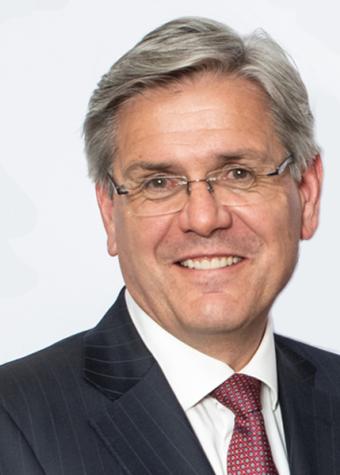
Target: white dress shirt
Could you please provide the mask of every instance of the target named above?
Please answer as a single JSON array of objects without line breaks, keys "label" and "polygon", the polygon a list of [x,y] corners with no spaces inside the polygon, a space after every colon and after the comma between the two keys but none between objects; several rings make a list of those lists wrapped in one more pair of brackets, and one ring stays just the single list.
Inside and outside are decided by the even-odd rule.
[{"label": "white dress shirt", "polygon": [[[210,395],[213,390],[231,376],[235,372],[228,365],[205,354],[187,345],[165,330],[141,309],[126,289],[125,296],[127,305],[130,315],[137,330],[145,344],[157,361],[188,418],[216,475],[226,475],[227,452],[234,425],[234,414]],[[239,372],[259,379],[263,383],[261,392],[262,410],[267,434],[275,464],[280,475],[289,475],[289,471],[284,434],[281,412],[278,400],[278,392],[275,347],[272,326],[269,322],[260,345],[250,362]]]}]

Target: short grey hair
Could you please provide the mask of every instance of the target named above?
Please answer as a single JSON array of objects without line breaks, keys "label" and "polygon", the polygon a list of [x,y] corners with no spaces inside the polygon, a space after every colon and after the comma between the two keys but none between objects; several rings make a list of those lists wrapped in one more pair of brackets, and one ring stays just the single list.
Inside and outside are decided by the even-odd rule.
[{"label": "short grey hair", "polygon": [[101,79],[89,102],[89,108],[84,124],[85,149],[88,162],[89,176],[97,183],[105,183],[117,152],[116,135],[120,109],[130,99],[147,89],[165,86],[189,76],[209,71],[245,78],[255,82],[264,90],[269,99],[273,119],[278,137],[284,147],[294,158],[291,168],[294,177],[299,181],[301,174],[319,152],[314,136],[314,120],[309,104],[307,91],[294,64],[282,48],[264,30],[257,30],[251,34],[243,37],[224,24],[209,19],[194,17],[185,17],[168,22],[148,34],[134,47],[117,61]]}]

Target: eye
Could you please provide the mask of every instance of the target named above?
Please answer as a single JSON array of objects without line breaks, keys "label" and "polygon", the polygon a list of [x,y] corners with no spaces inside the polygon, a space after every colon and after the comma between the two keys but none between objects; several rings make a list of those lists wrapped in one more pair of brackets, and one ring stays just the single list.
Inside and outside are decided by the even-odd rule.
[{"label": "eye", "polygon": [[231,164],[216,172],[215,176],[210,179],[214,181],[223,186],[238,188],[247,189],[252,186],[255,181],[256,176],[252,168],[237,164]]},{"label": "eye", "polygon": [[168,189],[170,185],[171,179],[167,177],[154,177],[144,181],[143,186],[144,190],[161,190]]},{"label": "eye", "polygon": [[238,167],[236,168],[237,167],[226,170],[226,179],[229,180],[246,181],[250,181],[253,179],[254,175],[252,171],[252,170],[246,168]]},{"label": "eye", "polygon": [[179,182],[179,177],[163,176],[155,176],[147,179],[143,182],[143,192],[148,195],[160,195],[164,196],[170,194],[178,188]]}]

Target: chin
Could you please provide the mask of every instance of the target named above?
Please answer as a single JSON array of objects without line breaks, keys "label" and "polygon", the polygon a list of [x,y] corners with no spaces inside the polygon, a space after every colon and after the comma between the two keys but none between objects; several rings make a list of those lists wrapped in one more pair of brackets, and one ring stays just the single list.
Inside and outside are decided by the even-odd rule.
[{"label": "chin", "polygon": [[204,300],[195,305],[189,306],[186,312],[188,316],[188,323],[190,320],[192,327],[199,331],[212,333],[221,332],[231,332],[236,331],[249,324],[252,319],[250,313],[244,309],[242,310],[239,305],[232,305],[230,301],[224,297],[221,296],[216,302],[216,298],[212,299],[201,299]]}]

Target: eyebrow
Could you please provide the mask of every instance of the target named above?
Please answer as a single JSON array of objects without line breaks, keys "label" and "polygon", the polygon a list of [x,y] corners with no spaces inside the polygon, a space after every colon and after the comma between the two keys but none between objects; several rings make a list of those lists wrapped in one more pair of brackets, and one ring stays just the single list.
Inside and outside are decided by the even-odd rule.
[{"label": "eyebrow", "polygon": [[258,161],[262,163],[267,163],[274,157],[268,156],[267,152],[262,152],[257,150],[249,149],[241,149],[220,155],[216,158],[219,160],[223,163],[223,162],[227,162],[235,160],[241,161],[248,160],[253,160]]},{"label": "eyebrow", "polygon": [[142,170],[149,171],[169,171],[174,165],[174,163],[168,162],[151,162],[145,161],[141,160],[143,161],[137,161],[133,163],[126,169],[124,173],[125,175],[129,175],[136,171]]},{"label": "eyebrow", "polygon": [[[211,160],[214,161],[216,169],[224,164],[234,160],[242,161],[247,160],[255,160],[264,163],[269,162],[269,157],[264,153],[250,149],[240,149],[232,152],[215,155]],[[142,160],[139,160],[132,163],[124,172],[124,176],[130,176],[139,171],[164,172],[173,172],[174,168],[179,166],[180,164],[176,162],[163,161],[161,162],[154,162]]]}]

